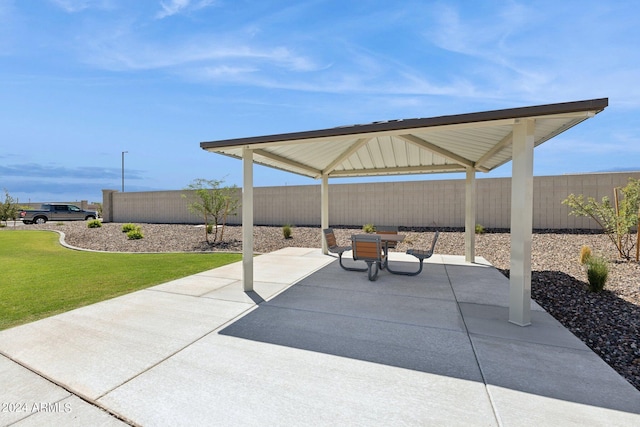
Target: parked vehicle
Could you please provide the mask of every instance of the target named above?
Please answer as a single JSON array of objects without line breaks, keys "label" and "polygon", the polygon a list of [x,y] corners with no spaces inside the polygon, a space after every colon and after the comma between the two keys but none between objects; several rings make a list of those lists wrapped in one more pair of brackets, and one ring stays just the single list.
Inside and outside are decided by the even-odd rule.
[{"label": "parked vehicle", "polygon": [[96,211],[83,210],[73,204],[51,203],[49,204],[42,204],[40,210],[22,210],[20,213],[20,218],[24,224],[30,224],[34,223],[39,224],[43,224],[49,221],[63,221],[86,220],[96,219],[98,215]]}]

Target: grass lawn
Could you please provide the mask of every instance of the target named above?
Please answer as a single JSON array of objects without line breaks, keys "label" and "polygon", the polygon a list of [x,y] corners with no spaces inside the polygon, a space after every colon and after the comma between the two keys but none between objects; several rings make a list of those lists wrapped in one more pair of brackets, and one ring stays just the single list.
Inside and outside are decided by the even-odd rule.
[{"label": "grass lawn", "polygon": [[42,231],[16,231],[0,231],[0,330],[39,319],[179,278],[241,260],[241,254],[210,253],[206,254],[141,254],[99,253],[70,250],[59,245],[57,233]]}]

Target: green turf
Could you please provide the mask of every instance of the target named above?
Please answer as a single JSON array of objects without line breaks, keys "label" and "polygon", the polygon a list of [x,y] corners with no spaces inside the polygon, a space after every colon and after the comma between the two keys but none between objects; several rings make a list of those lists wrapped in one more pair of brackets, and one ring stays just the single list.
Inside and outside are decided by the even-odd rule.
[{"label": "green turf", "polygon": [[214,253],[172,254],[145,254],[99,253],[70,250],[58,244],[58,234],[44,231],[5,230],[0,232],[0,330],[46,317],[151,286],[241,260],[241,254]]}]

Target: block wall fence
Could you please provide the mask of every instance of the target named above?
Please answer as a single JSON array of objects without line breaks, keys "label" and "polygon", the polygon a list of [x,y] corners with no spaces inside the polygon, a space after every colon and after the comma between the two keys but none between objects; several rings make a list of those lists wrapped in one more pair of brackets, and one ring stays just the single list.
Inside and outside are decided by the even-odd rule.
[{"label": "block wall fence", "polygon": [[[345,184],[329,183],[330,226],[346,225],[359,226],[366,224],[414,227],[423,226],[464,228],[465,198],[465,179],[377,183]],[[625,172],[533,177],[533,229],[599,229],[598,225],[591,219],[569,216],[569,208],[561,203],[571,193],[593,197],[600,201],[604,195],[613,200],[614,187],[624,187],[630,178],[640,179],[640,172]],[[197,224],[202,222],[200,217],[191,213],[187,206],[194,194],[188,190],[141,192],[119,192],[115,190],[103,190],[103,216],[105,222],[131,223],[166,223]],[[254,187],[254,221],[256,225],[275,225],[320,226],[321,188],[319,183],[314,185],[271,187]],[[511,178],[477,178],[477,223],[487,228],[510,229],[511,199]],[[241,206],[236,215],[227,218],[227,224],[241,224]],[[241,199],[241,188],[236,193]]]}]

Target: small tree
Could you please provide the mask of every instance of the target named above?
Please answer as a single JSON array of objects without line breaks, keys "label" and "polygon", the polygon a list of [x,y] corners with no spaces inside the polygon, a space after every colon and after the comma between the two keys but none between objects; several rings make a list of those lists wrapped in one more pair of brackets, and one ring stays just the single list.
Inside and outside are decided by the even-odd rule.
[{"label": "small tree", "polygon": [[[197,200],[189,203],[188,207],[191,212],[201,216],[204,221],[204,232],[207,243],[210,243],[207,227],[213,221],[213,227],[214,243],[218,241],[218,226],[222,225],[219,240],[222,242],[227,216],[236,212],[239,205],[239,201],[235,196],[235,191],[238,186],[224,187],[220,186],[225,182],[222,180],[208,180],[200,178],[194,180],[187,188],[195,193]],[[184,193],[183,198],[189,198]]]},{"label": "small tree", "polygon": [[[562,203],[568,205],[572,210],[569,215],[589,217],[597,222],[618,250],[620,257],[628,260],[631,259],[631,253],[636,244],[631,235],[632,228],[637,226],[639,221],[640,181],[630,178],[628,183],[625,187],[613,189],[616,195],[616,202],[613,206],[608,197],[604,196],[599,204],[593,197],[589,197],[585,200],[584,196],[571,194]],[[623,196],[622,201],[617,198],[618,190]]]},{"label": "small tree", "polygon": [[4,202],[0,202],[0,222],[4,220],[5,226],[8,222],[8,220],[12,220],[15,222],[17,218],[18,214],[18,206],[13,198],[11,197],[6,189],[4,189],[5,194],[5,198]]}]

